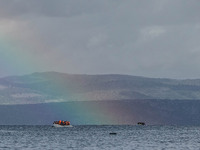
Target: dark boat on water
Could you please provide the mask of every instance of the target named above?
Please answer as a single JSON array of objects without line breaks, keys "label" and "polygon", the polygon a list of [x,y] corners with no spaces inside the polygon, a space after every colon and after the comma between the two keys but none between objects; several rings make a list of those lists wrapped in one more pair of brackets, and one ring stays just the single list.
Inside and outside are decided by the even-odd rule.
[{"label": "dark boat on water", "polygon": [[145,125],[145,122],[139,122],[136,124],[141,125]]}]

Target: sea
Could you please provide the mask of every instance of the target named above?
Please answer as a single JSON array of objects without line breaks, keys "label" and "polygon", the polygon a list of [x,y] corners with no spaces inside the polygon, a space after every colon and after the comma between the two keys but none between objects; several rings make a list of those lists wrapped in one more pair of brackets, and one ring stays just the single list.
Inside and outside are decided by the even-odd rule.
[{"label": "sea", "polygon": [[42,150],[177,150],[200,150],[200,126],[155,126],[123,125],[118,126],[116,125],[79,125],[67,128],[55,128],[50,125],[36,126],[30,126],[0,125],[0,149],[3,150]]}]

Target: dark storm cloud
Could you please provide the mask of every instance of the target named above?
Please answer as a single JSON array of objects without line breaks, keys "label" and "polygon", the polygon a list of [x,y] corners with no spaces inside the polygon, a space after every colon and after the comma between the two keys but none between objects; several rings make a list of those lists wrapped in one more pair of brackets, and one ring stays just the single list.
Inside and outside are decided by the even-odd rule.
[{"label": "dark storm cloud", "polygon": [[[1,28],[6,35],[16,36],[16,40],[31,39],[27,42],[31,45],[29,51],[47,62],[49,58],[42,58],[41,55],[48,55],[53,61],[45,66],[45,70],[51,70],[75,73],[118,73],[158,77],[187,78],[200,78],[200,46],[199,42],[200,36],[200,21],[199,17],[200,11],[200,1],[196,0],[148,0],[144,1],[138,0],[129,0],[125,1],[115,0],[44,0],[40,1],[34,0],[2,0],[0,3],[0,18],[3,25]],[[38,71],[44,69],[38,67]]]}]

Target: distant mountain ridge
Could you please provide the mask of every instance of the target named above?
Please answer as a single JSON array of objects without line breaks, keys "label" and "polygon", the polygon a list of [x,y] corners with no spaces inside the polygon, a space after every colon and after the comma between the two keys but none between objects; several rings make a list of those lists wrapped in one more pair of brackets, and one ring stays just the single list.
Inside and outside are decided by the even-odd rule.
[{"label": "distant mountain ridge", "polygon": [[54,72],[44,72],[42,73],[34,73],[29,75],[19,76],[12,76],[8,77],[0,78],[0,105],[15,104],[30,104],[45,103],[56,102],[79,101],[94,101],[117,100],[121,100],[128,99],[126,100],[143,99],[152,99],[191,100],[196,100],[200,99],[200,79],[193,79],[181,80],[171,79],[151,78],[135,76],[125,75],[110,74],[106,75],[92,75],[70,74]]}]

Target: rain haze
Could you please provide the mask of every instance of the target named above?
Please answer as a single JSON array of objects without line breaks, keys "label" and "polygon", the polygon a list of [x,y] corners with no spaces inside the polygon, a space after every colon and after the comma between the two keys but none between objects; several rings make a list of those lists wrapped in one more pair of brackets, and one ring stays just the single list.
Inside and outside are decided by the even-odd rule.
[{"label": "rain haze", "polygon": [[0,0],[0,77],[11,75],[21,75],[36,72],[53,71],[77,74],[125,74],[150,77],[169,78],[175,78],[179,79],[188,78],[200,78],[200,0],[127,0],[125,1],[117,0],[43,0]]}]

